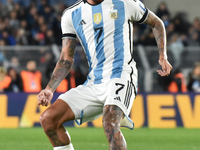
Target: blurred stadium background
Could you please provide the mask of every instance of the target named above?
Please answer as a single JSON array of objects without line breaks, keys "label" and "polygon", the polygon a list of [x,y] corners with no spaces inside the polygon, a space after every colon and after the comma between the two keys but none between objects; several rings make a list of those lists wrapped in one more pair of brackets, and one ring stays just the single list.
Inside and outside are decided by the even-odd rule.
[{"label": "blurred stadium background", "polygon": [[[158,62],[158,52],[155,41],[150,28],[144,25],[134,24],[134,49],[133,56],[137,64],[139,72],[139,84],[138,95],[135,101],[130,115],[135,124],[138,134],[144,131],[149,133],[148,130],[140,127],[157,128],[173,128],[171,136],[177,127],[190,128],[199,128],[194,131],[191,130],[192,135],[199,132],[200,124],[200,63],[200,17],[199,0],[164,0],[142,0],[144,4],[164,21],[167,33],[168,60],[174,66],[170,77],[160,78],[155,71],[160,68]],[[63,10],[77,1],[75,0],[0,0],[0,133],[8,134],[12,135],[13,130],[3,129],[6,128],[12,128],[33,127],[40,126],[39,121],[39,115],[47,108],[37,107],[36,93],[45,87],[50,78],[54,66],[59,57],[61,48],[61,36],[60,21]],[[87,62],[83,50],[77,40],[77,48],[75,56],[75,62],[72,70],[55,94],[53,102],[60,92],[64,92],[80,84],[85,82],[88,71]],[[38,89],[32,91],[28,88],[32,85],[32,81],[25,81],[31,76],[27,74],[38,72],[34,85]],[[92,122],[82,125],[82,127],[94,126],[97,127],[102,127],[101,118]],[[191,146],[185,148],[185,150],[194,149],[200,149],[197,143],[191,141],[184,136]],[[184,150],[185,147],[177,147],[185,142],[184,140],[175,147],[169,147],[167,148]],[[6,148],[11,150],[5,141],[3,145],[0,144],[0,149]],[[73,121],[65,124],[67,126],[78,127]],[[160,145],[152,149],[163,149]],[[176,137],[175,141],[183,135],[177,132],[180,137]],[[187,136],[195,141],[200,136],[193,138]],[[4,135],[0,135],[0,141],[3,140]],[[10,136],[6,140],[13,140]],[[174,142],[170,139],[168,143]],[[142,149],[140,146],[132,145]],[[165,130],[165,135],[169,130]],[[189,134],[188,129],[185,134]],[[18,135],[17,131],[13,131]],[[197,68],[195,73],[194,68]]]}]

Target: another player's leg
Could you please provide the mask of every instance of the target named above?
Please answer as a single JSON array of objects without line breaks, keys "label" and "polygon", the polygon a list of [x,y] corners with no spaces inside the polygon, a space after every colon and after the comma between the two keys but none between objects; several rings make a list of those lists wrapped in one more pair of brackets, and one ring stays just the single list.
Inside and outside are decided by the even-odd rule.
[{"label": "another player's leg", "polygon": [[120,130],[120,123],[124,116],[124,114],[122,110],[117,106],[113,105],[105,105],[103,111],[103,123],[104,131],[109,143],[109,149],[112,150],[127,150],[127,145],[124,137],[121,131]]},{"label": "another player's leg", "polygon": [[40,122],[43,128],[44,132],[45,132],[54,148],[54,150],[74,150],[73,146],[72,146],[68,132],[66,132],[66,131],[62,124],[65,122],[76,119],[73,112],[67,103],[62,100],[58,99],[45,111],[42,114],[40,118]]}]

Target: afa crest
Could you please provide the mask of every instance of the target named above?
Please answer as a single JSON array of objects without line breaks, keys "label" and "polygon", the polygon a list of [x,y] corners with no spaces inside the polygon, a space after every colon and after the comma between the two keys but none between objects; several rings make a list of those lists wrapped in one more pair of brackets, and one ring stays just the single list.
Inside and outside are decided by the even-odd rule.
[{"label": "afa crest", "polygon": [[94,18],[94,23],[98,24],[102,21],[102,17],[101,13],[96,13],[95,15],[94,13],[93,20]]},{"label": "afa crest", "polygon": [[110,13],[110,18],[112,19],[116,19],[114,20],[118,19],[119,15],[117,10],[111,10]]},{"label": "afa crest", "polygon": [[116,6],[112,5],[113,6],[109,8],[111,9],[110,12],[110,18],[115,20],[118,19],[119,16],[118,11],[116,8]]}]

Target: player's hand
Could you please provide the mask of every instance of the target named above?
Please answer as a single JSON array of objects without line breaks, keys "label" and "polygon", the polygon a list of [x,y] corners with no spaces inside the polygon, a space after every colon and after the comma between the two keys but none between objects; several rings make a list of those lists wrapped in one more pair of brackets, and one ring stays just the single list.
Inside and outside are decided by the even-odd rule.
[{"label": "player's hand", "polygon": [[47,89],[45,89],[41,91],[37,96],[38,101],[38,105],[47,106],[49,105],[51,101],[53,96],[53,92]]},{"label": "player's hand", "polygon": [[169,75],[171,70],[172,70],[172,66],[171,65],[168,61],[167,59],[159,59],[159,61],[158,61],[162,68],[162,70],[157,70],[158,74],[161,76],[168,76]]}]

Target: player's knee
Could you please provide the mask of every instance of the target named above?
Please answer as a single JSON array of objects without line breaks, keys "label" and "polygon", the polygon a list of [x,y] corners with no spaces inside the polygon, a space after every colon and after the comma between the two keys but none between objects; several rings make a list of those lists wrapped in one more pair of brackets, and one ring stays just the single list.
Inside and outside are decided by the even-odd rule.
[{"label": "player's knee", "polygon": [[56,120],[55,122],[50,112],[49,111],[45,111],[45,113],[44,111],[40,117],[40,122],[45,132],[51,130],[51,131],[56,129],[57,125]]}]

